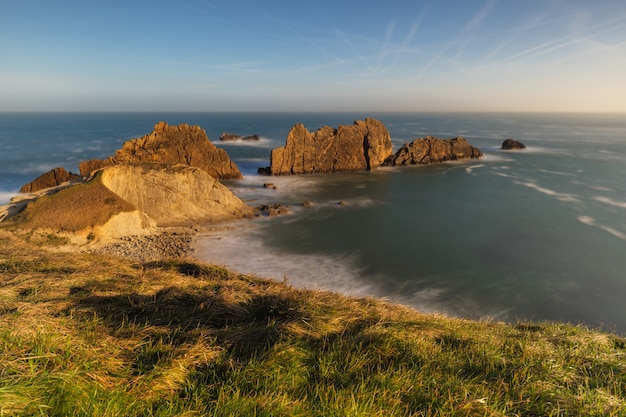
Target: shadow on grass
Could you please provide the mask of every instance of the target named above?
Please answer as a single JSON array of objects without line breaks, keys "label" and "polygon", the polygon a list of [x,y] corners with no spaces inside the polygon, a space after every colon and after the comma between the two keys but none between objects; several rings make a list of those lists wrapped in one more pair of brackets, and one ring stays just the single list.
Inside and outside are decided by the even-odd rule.
[{"label": "shadow on grass", "polygon": [[83,314],[86,319],[96,317],[107,326],[114,337],[123,337],[127,328],[139,325],[143,331],[158,337],[171,334],[169,342],[174,345],[189,342],[199,337],[211,336],[236,359],[247,360],[268,350],[278,341],[286,326],[294,321],[307,320],[297,297],[285,291],[264,291],[260,288],[258,293],[249,293],[242,301],[233,301],[233,291],[226,281],[241,279],[220,268],[181,262],[171,262],[165,265],[153,263],[143,265],[149,275],[151,269],[165,268],[198,279],[198,284],[186,287],[168,286],[148,295],[131,292],[113,295],[92,295],[88,288],[72,288],[70,291],[75,304],[69,308],[75,313]]}]

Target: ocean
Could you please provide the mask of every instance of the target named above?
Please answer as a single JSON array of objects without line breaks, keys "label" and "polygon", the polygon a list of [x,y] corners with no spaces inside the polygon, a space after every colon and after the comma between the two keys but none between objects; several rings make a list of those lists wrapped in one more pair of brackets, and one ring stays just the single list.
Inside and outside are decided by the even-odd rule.
[{"label": "ocean", "polygon": [[[245,179],[224,182],[238,195],[252,206],[277,203],[289,205],[289,215],[257,218],[212,228],[194,239],[194,257],[242,272],[284,281],[296,287],[332,290],[351,295],[380,297],[425,311],[475,319],[514,322],[518,320],[556,320],[579,323],[626,335],[626,114],[392,113],[2,113],[0,117],[0,204],[6,204],[22,185],[58,165],[77,173],[78,161],[109,156],[127,140],[148,134],[159,121],[203,126],[212,142],[225,149],[241,169]],[[373,172],[281,177],[258,177],[257,168],[269,165],[270,149],[284,145],[287,133],[295,123],[303,123],[310,131],[326,125],[348,124],[372,116],[387,125],[396,150],[404,143],[429,134],[442,138],[462,136],[486,155],[480,160],[420,167],[382,168]],[[219,143],[222,132],[261,136],[258,142]],[[522,151],[500,151],[500,145],[507,137],[522,141],[528,148]],[[263,188],[265,182],[273,182],[278,189]],[[303,201],[311,201],[312,207],[302,207]]]}]

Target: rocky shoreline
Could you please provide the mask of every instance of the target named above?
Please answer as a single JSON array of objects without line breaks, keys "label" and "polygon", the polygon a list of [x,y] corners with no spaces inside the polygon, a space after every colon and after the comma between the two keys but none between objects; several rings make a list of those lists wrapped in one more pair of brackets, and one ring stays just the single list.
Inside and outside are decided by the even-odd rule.
[{"label": "rocky shoreline", "polygon": [[161,230],[153,234],[142,236],[126,236],[97,248],[85,250],[89,253],[94,253],[112,255],[125,258],[133,261],[144,262],[153,262],[177,258],[183,258],[188,257],[191,251],[191,245],[193,238],[199,229],[176,228]]},{"label": "rocky shoreline", "polygon": [[[274,216],[288,213],[288,207],[277,204],[252,208],[231,193],[219,180],[243,177],[224,149],[213,146],[202,127],[185,125],[172,126],[159,121],[151,134],[124,142],[122,148],[106,159],[85,161],[80,164],[81,177],[58,168],[42,175],[21,189],[32,194],[20,202],[16,200],[0,212],[1,222],[28,208],[28,214],[16,219],[15,226],[66,235],[83,251],[114,255],[143,262],[188,256],[193,237],[200,225],[256,216]],[[373,170],[380,166],[391,166],[438,163],[462,159],[479,158],[483,156],[479,149],[472,147],[461,137],[445,140],[432,137],[421,138],[403,146],[396,154],[392,154],[392,142],[387,128],[378,120],[367,118],[348,126],[341,125],[337,128],[325,126],[311,133],[302,124],[296,124],[289,133],[284,147],[272,149],[269,167],[262,169],[269,175],[285,175]],[[234,139],[236,135],[225,133],[220,139]],[[264,183],[265,188],[278,188],[272,183]],[[44,195],[49,199],[45,203],[37,200]],[[311,202],[305,201],[302,206],[310,206]]]}]

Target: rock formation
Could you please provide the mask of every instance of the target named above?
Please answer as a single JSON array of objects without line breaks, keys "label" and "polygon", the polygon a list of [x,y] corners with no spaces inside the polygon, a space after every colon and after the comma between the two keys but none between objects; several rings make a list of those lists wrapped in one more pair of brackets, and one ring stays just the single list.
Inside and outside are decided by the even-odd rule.
[{"label": "rock formation", "polygon": [[102,242],[125,236],[143,236],[156,233],[158,227],[181,226],[186,227],[254,216],[254,209],[248,206],[215,179],[200,168],[180,165],[144,163],[116,165],[104,168],[91,179],[29,200],[0,219],[10,225],[29,230],[47,231],[67,235],[73,242],[83,244],[94,241]]},{"label": "rock formation", "polygon": [[506,139],[502,144],[501,149],[504,150],[516,150],[525,149],[526,147],[525,145],[520,142],[516,141],[512,139]]},{"label": "rock formation", "polygon": [[31,182],[22,186],[20,190],[21,193],[31,193],[60,185],[64,183],[76,180],[81,178],[79,175],[68,172],[63,167],[58,167],[38,177]]},{"label": "rock formation", "polygon": [[312,134],[301,124],[297,124],[292,128],[287,137],[285,146],[271,150],[271,159],[268,173],[272,175],[285,175],[347,171],[357,171],[372,170],[378,167],[392,153],[392,145],[389,133],[384,125],[378,120],[368,118],[363,121],[355,121],[353,125],[349,126],[340,125],[337,130],[326,125]]},{"label": "rock formation", "polygon": [[256,141],[260,140],[260,136],[256,134],[247,136],[243,136],[235,134],[224,132],[220,137],[220,141]]},{"label": "rock formation", "polygon": [[230,159],[225,150],[215,147],[209,140],[204,130],[198,126],[191,126],[184,124],[177,126],[170,126],[164,122],[156,124],[152,133],[141,138],[130,140],[124,143],[121,149],[117,150],[114,155],[102,160],[96,159],[80,163],[79,167],[82,177],[88,177],[97,169],[120,164],[150,162],[154,163],[181,164],[198,167],[216,179],[225,179],[242,178],[242,174],[234,163]]},{"label": "rock formation", "polygon": [[436,138],[428,135],[427,137],[414,140],[413,142],[404,144],[399,150],[385,161],[384,165],[389,166],[428,164],[482,157],[483,153],[477,148],[470,146],[468,142],[462,137],[453,138],[445,140]]},{"label": "rock formation", "polygon": [[158,226],[173,226],[230,220],[253,215],[253,209],[246,205],[225,186],[199,168],[181,165],[153,164],[133,164],[131,165],[117,165],[109,167],[102,172],[101,180],[103,185],[155,221]]}]

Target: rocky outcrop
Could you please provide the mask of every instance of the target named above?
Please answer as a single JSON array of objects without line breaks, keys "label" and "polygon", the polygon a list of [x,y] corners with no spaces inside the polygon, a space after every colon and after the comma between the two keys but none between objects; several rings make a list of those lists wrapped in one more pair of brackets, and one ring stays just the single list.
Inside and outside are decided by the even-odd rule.
[{"label": "rocky outcrop", "polygon": [[340,125],[337,130],[326,125],[313,133],[309,132],[302,124],[297,124],[292,128],[287,137],[285,146],[271,150],[271,159],[268,173],[272,175],[285,175],[336,172],[337,171],[359,171],[372,170],[378,167],[392,153],[392,145],[389,133],[384,125],[378,120],[368,118],[363,121],[355,121],[353,125],[349,126]]},{"label": "rocky outcrop", "polygon": [[520,142],[516,141],[512,139],[506,139],[502,144],[501,149],[504,150],[517,150],[526,149],[526,146]]},{"label": "rocky outcrop", "polygon": [[388,158],[383,164],[387,166],[414,165],[439,163],[474,158],[479,158],[484,155],[479,149],[471,146],[464,138],[460,137],[448,139],[440,139],[430,136],[417,139],[410,143],[405,144],[393,155]]},{"label": "rocky outcrop", "polygon": [[102,160],[96,159],[79,163],[80,172],[83,177],[88,177],[96,170],[113,165],[148,162],[153,163],[180,164],[197,167],[201,169],[216,179],[227,179],[242,178],[242,174],[234,163],[230,159],[225,150],[215,147],[209,140],[204,130],[198,126],[191,126],[184,124],[177,126],[170,126],[164,122],[156,124],[152,133],[141,138],[130,140],[124,143],[121,149],[117,150],[114,155]]},{"label": "rocky outcrop", "polygon": [[109,167],[102,172],[101,180],[103,185],[155,221],[158,226],[174,226],[231,220],[253,215],[253,209],[246,205],[227,188],[201,169],[182,165],[152,164],[138,164],[136,165],[118,165]]},{"label": "rocky outcrop", "polygon": [[260,136],[256,134],[247,136],[243,136],[235,134],[224,132],[220,137],[220,141],[256,141],[260,140]]},{"label": "rocky outcrop", "polygon": [[38,177],[31,182],[22,186],[20,190],[21,193],[33,193],[45,189],[58,186],[64,183],[77,180],[81,178],[79,175],[68,172],[63,167],[58,167]]},{"label": "rocky outcrop", "polygon": [[68,237],[74,243],[93,246],[126,236],[144,236],[158,233],[160,227],[181,226],[186,228],[204,224],[255,216],[255,212],[215,179],[199,168],[182,165],[146,163],[117,165],[101,169],[91,180],[63,188],[41,191],[39,197],[31,193],[29,199],[19,203],[12,203],[14,210],[9,206],[5,216],[0,211],[0,221],[12,227],[60,234]]}]

